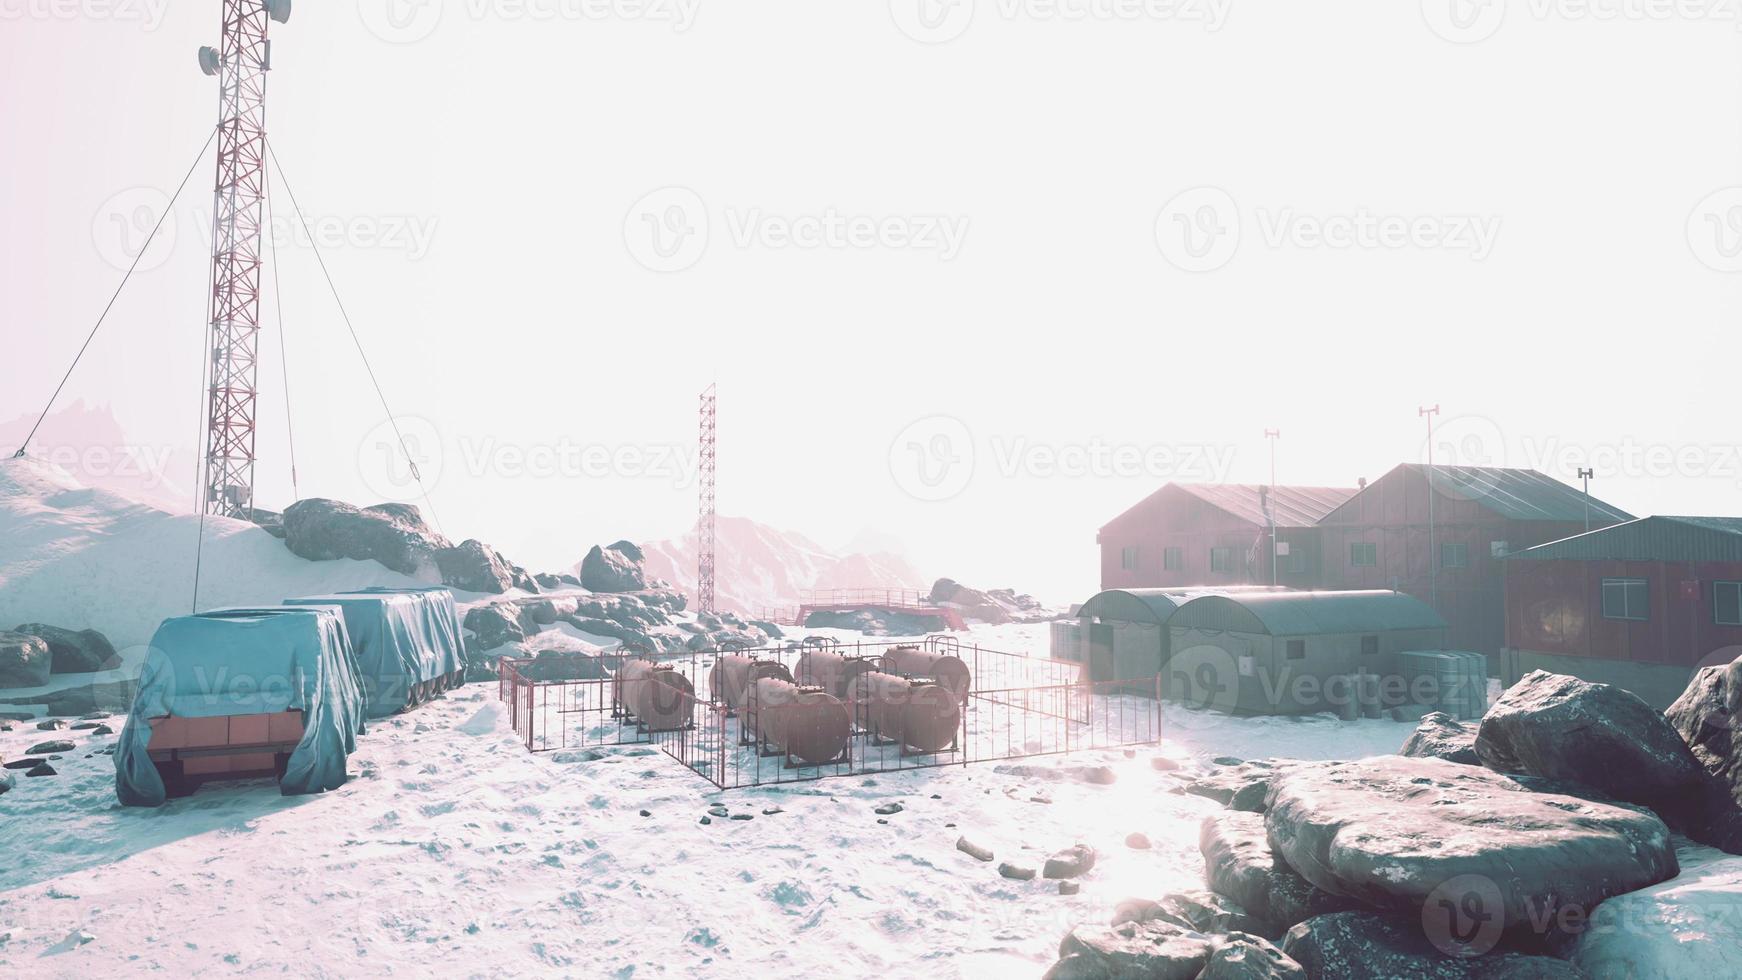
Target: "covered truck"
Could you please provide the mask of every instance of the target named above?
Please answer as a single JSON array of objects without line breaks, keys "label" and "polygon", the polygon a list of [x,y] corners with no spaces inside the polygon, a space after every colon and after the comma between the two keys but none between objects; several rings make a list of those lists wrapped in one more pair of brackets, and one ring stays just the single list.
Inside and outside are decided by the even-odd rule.
[{"label": "covered truck", "polygon": [[451,592],[442,588],[371,589],[286,599],[285,605],[331,606],[341,610],[361,674],[368,718],[380,718],[416,705],[441,692],[464,684],[465,658],[460,619]]}]

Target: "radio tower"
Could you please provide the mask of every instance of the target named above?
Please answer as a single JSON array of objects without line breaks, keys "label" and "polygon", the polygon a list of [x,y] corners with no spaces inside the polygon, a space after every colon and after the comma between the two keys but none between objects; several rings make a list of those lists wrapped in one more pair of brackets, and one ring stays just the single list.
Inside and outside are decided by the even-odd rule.
[{"label": "radio tower", "polygon": [[700,396],[699,466],[698,541],[698,571],[697,604],[699,613],[711,614],[715,613],[715,567],[716,425],[716,402],[715,385],[710,385]]},{"label": "radio tower", "polygon": [[259,322],[263,196],[265,192],[265,83],[270,64],[269,20],[288,21],[291,0],[224,0],[221,47],[200,49],[201,70],[220,79],[220,105],[213,227],[212,289],[208,318],[212,349],[207,396],[208,415],[204,510],[210,514],[245,518],[253,506],[256,433],[257,357]]}]

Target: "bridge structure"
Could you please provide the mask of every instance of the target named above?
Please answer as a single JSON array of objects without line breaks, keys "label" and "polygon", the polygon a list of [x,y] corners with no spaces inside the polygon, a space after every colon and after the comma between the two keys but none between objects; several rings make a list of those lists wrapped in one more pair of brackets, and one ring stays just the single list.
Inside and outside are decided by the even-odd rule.
[{"label": "bridge structure", "polygon": [[923,590],[891,588],[849,588],[828,590],[811,590],[801,593],[797,607],[765,608],[763,618],[778,625],[803,626],[814,612],[839,612],[878,611],[937,617],[948,630],[964,631],[968,628],[958,608],[932,602]]}]

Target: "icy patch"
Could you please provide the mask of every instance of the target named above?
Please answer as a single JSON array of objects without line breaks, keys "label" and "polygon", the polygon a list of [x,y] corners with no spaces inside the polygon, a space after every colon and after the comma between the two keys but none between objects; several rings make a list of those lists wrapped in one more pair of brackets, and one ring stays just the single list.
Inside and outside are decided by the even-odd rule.
[{"label": "icy patch", "polygon": [[468,735],[479,736],[490,734],[496,731],[505,713],[504,706],[499,702],[492,702],[483,706],[469,719],[458,727],[461,732]]}]

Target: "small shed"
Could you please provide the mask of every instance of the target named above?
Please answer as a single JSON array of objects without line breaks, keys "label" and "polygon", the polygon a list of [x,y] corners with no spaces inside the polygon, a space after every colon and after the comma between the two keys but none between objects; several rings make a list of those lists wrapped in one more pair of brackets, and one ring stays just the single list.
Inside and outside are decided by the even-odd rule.
[{"label": "small shed", "polygon": [[1168,624],[1175,611],[1188,602],[1203,596],[1280,592],[1288,590],[1253,586],[1218,588],[1159,588],[1106,590],[1090,598],[1078,611],[1080,627],[1074,636],[1079,645],[1074,655],[1055,649],[1054,657],[1087,663],[1091,681],[1132,680],[1152,681],[1161,671],[1169,656]]},{"label": "small shed", "polygon": [[1346,592],[1258,592],[1197,596],[1174,610],[1167,624],[1170,653],[1162,684],[1164,696],[1235,714],[1298,714],[1341,710],[1347,694],[1337,689],[1352,675],[1365,674],[1398,678],[1401,653],[1442,647],[1447,622],[1427,604],[1399,591]]}]

